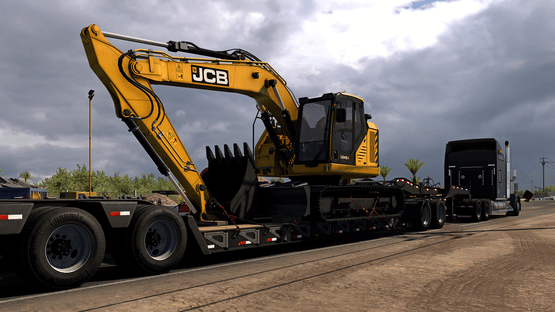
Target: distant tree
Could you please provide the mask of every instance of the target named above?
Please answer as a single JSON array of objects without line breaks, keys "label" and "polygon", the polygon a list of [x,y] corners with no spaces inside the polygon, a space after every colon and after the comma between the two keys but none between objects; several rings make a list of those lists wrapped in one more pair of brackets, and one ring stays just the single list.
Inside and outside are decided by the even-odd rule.
[{"label": "distant tree", "polygon": [[407,161],[405,165],[409,170],[411,173],[413,177],[412,182],[416,184],[420,182],[419,181],[420,179],[416,177],[416,174],[423,164],[424,163],[420,162],[418,158],[416,160],[412,159],[407,160]]},{"label": "distant tree", "polygon": [[[170,181],[162,177],[155,178],[154,174],[143,175],[139,177],[132,178],[127,175],[121,177],[117,171],[112,177],[108,176],[102,171],[92,171],[92,185],[93,191],[100,195],[104,195],[118,197],[122,195],[128,195],[149,196],[153,191],[168,190],[173,190],[173,186]],[[89,188],[89,179],[87,167],[84,165],[77,165],[77,170],[68,171],[66,168],[58,168],[55,174],[48,178],[44,178],[40,183],[39,186],[47,189],[48,193],[54,196],[58,196],[60,192],[70,191],[87,191]]]},{"label": "distant tree", "polygon": [[384,166],[380,166],[380,174],[383,178],[384,181],[391,170],[392,169],[388,167],[388,165]]},{"label": "distant tree", "polygon": [[27,180],[31,180],[33,179],[31,175],[28,171],[23,171],[23,172],[19,174],[19,177],[23,179],[24,179],[25,182],[29,181]]}]

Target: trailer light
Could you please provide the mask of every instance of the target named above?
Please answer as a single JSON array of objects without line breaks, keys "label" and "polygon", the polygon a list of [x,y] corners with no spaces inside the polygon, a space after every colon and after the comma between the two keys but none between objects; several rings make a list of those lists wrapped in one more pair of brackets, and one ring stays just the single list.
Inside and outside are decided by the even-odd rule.
[{"label": "trailer light", "polygon": [[110,216],[130,216],[130,211],[112,211],[111,213],[110,211]]},{"label": "trailer light", "polygon": [[340,230],[336,231],[336,234],[342,234],[343,232],[343,230]]},{"label": "trailer light", "polygon": [[22,220],[23,217],[22,214],[13,214],[9,215],[0,215],[0,220]]},{"label": "trailer light", "polygon": [[302,238],[302,235],[296,235],[298,236],[293,236],[293,239],[298,239]]},{"label": "trailer light", "polygon": [[238,245],[240,246],[243,245],[252,244],[252,242],[248,241],[242,241],[241,242],[240,241]]},{"label": "trailer light", "polygon": [[277,238],[269,238],[268,237],[267,242],[276,242],[277,240]]},{"label": "trailer light", "polygon": [[214,249],[215,247],[215,245],[208,245],[208,247],[207,245],[208,249]]},{"label": "trailer light", "polygon": [[355,232],[359,232],[360,230],[360,228],[355,228],[354,230]]},{"label": "trailer light", "polygon": [[188,213],[190,212],[190,208],[189,207],[186,203],[183,203],[179,205],[179,209],[178,212],[181,213]]}]

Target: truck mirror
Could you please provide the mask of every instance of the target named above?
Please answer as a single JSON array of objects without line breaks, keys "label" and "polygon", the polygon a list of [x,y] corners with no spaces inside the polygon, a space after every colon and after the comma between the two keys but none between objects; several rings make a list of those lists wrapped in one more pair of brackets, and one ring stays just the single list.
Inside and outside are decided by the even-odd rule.
[{"label": "truck mirror", "polygon": [[337,109],[336,110],[336,117],[335,115],[336,122],[342,123],[346,121],[346,109],[344,108],[339,108]]}]

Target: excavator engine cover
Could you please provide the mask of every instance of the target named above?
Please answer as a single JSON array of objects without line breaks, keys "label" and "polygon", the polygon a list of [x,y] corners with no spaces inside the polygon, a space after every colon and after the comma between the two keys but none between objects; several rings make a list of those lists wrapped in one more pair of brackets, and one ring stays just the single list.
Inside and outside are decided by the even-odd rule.
[{"label": "excavator engine cover", "polygon": [[237,144],[233,145],[234,153],[229,149],[228,145],[224,145],[224,154],[218,146],[215,146],[215,155],[207,145],[206,149],[208,162],[208,170],[204,173],[202,177],[212,197],[216,199],[227,211],[231,215],[239,217],[246,220],[252,220],[256,215],[258,209],[259,195],[259,186],[255,168],[253,155],[247,143],[243,143],[244,156],[241,152]]}]

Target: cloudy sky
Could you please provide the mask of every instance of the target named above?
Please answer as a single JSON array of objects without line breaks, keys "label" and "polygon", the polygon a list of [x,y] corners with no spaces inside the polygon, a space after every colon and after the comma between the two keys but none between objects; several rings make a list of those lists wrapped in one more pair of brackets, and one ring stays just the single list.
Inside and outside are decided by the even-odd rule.
[{"label": "cloudy sky", "polygon": [[[159,41],[191,41],[202,47],[216,50],[242,48],[270,63],[286,80],[297,97],[312,97],[331,92],[345,91],[364,98],[366,110],[380,128],[380,162],[393,169],[388,177],[411,175],[404,165],[408,158],[419,158],[424,164],[418,174],[442,182],[444,147],[449,140],[491,137],[511,143],[513,168],[518,170],[517,180],[521,189],[541,185],[541,156],[555,161],[555,8],[553,0],[478,0],[424,1],[399,0],[319,1],[192,1],[122,0],[37,1],[24,0],[0,3],[0,106],[0,175],[16,178],[23,170],[29,171],[36,182],[55,173],[58,167],[74,170],[77,164],[88,164],[88,90],[97,90],[92,105],[92,168],[111,175],[116,172],[133,176],[159,172],[123,123],[115,115],[112,101],[104,87],[89,67],[79,35],[82,28],[94,23],[105,31]],[[252,125],[256,112],[255,101],[245,96],[206,91],[154,86],[198,168],[206,167],[204,147],[252,140]],[[546,166],[546,185],[555,184],[555,163]],[[123,51],[133,48],[154,48],[111,39]]]}]

